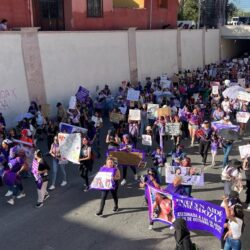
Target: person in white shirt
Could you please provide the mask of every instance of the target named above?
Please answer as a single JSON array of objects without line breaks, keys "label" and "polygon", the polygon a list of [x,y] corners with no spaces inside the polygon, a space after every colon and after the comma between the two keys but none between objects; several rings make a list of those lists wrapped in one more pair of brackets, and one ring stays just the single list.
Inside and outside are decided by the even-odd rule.
[{"label": "person in white shirt", "polygon": [[230,102],[228,97],[227,96],[221,104],[223,111],[228,115],[231,111]]},{"label": "person in white shirt", "polygon": [[92,116],[91,121],[94,122],[94,125],[96,129],[96,134],[94,142],[91,143],[95,143],[93,145],[94,152],[95,150],[97,154],[97,158],[100,158],[101,154],[100,153],[100,131],[103,126],[103,120],[101,116],[100,112],[97,112],[96,110],[95,115]]}]

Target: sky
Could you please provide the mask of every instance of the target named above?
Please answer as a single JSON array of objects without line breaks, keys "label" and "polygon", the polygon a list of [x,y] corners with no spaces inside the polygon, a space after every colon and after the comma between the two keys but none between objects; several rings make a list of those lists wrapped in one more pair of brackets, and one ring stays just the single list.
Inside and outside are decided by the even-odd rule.
[{"label": "sky", "polygon": [[231,0],[231,2],[235,3],[235,4],[238,8],[243,10],[244,11],[250,11],[250,0]]}]

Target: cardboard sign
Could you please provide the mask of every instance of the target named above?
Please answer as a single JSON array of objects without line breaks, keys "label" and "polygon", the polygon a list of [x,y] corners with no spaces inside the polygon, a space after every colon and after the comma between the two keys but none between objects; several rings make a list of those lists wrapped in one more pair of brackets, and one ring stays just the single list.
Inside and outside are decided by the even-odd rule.
[{"label": "cardboard sign", "polygon": [[247,123],[250,117],[250,113],[246,112],[237,112],[236,116],[237,122],[242,123]]},{"label": "cardboard sign", "polygon": [[173,183],[173,181],[176,175],[178,175],[182,177],[182,185],[189,185],[200,186],[204,186],[204,173],[201,168],[189,167],[177,167],[171,166],[168,164],[166,164],[165,171],[166,184],[167,183]]},{"label": "cardboard sign", "polygon": [[143,134],[142,137],[142,145],[148,146],[152,146],[152,136],[150,135]]},{"label": "cardboard sign", "polygon": [[243,159],[250,156],[250,144],[247,145],[239,146],[239,150],[241,159]]},{"label": "cardboard sign", "polygon": [[218,95],[219,93],[219,86],[212,86],[212,94],[214,95]]},{"label": "cardboard sign", "polygon": [[167,116],[171,116],[171,108],[169,107],[165,108],[159,108],[157,111],[157,112],[158,117],[165,116],[163,117]]},{"label": "cardboard sign", "polygon": [[121,122],[119,121],[123,121],[125,120],[125,116],[123,114],[111,112],[110,115],[110,122],[118,124]]},{"label": "cardboard sign", "polygon": [[246,92],[240,91],[238,94],[237,98],[240,100],[248,102],[250,102],[250,94]]},{"label": "cardboard sign", "polygon": [[139,165],[143,160],[144,156],[142,152],[135,152],[117,151],[110,151],[109,154],[109,156],[116,158],[117,158],[118,163],[119,165],[132,166],[139,166]]},{"label": "cardboard sign", "polygon": [[132,101],[137,101],[139,100],[140,92],[140,91],[135,90],[131,88],[128,90],[127,96],[127,100]]},{"label": "cardboard sign", "polygon": [[239,78],[238,80],[238,84],[242,86],[244,88],[245,88],[246,82],[245,78]]},{"label": "cardboard sign", "polygon": [[159,104],[154,104],[148,103],[147,106],[147,118],[150,119],[155,119],[157,116],[157,111],[159,108]]},{"label": "cardboard sign", "polygon": [[44,118],[45,117],[49,117],[50,113],[50,104],[42,104],[41,107],[41,112]]},{"label": "cardboard sign", "polygon": [[141,110],[136,110],[138,109],[134,110],[130,109],[129,111],[129,115],[128,120],[133,121],[140,121],[141,119]]},{"label": "cardboard sign", "polygon": [[180,127],[180,123],[169,123],[167,124],[166,125],[166,134],[168,134],[172,136],[179,136],[181,133]]}]

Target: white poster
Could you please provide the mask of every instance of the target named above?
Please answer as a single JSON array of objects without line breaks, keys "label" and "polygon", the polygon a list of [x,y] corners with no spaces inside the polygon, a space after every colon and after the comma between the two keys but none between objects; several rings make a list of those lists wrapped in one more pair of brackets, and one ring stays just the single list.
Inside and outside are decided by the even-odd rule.
[{"label": "white poster", "polygon": [[76,105],[77,101],[76,96],[71,96],[69,102],[69,109],[75,109],[76,107]]},{"label": "white poster", "polygon": [[219,91],[218,93],[219,90],[219,86],[212,86],[212,94],[214,95],[218,95]]},{"label": "white poster", "polygon": [[140,92],[140,91],[135,90],[131,88],[128,90],[127,96],[127,100],[132,101],[137,101],[139,100]]},{"label": "white poster", "polygon": [[246,112],[237,112],[236,116],[237,122],[242,123],[247,123],[250,117],[250,113]]},{"label": "white poster", "polygon": [[246,82],[245,78],[239,78],[238,81],[239,86],[240,84],[244,89],[245,87]]},{"label": "white poster", "polygon": [[157,116],[157,111],[159,107],[159,104],[154,104],[148,103],[147,106],[147,118],[150,119],[155,119]]},{"label": "white poster", "polygon": [[241,159],[243,159],[250,156],[250,144],[247,145],[239,146],[239,150]]},{"label": "white poster", "polygon": [[148,146],[152,146],[152,136],[150,135],[143,134],[142,137],[142,145]]},{"label": "white poster", "polygon": [[244,63],[247,64],[248,64],[248,58],[244,58]]},{"label": "white poster", "polygon": [[58,135],[59,145],[59,149],[61,154],[61,158],[64,159],[65,159],[74,163],[79,164],[79,160],[81,147],[81,135],[80,133],[68,134],[63,133],[59,133]]},{"label": "white poster", "polygon": [[141,119],[141,110],[136,109],[134,110],[130,109],[129,111],[129,115],[128,120],[133,121],[140,121]]},{"label": "white poster", "polygon": [[250,102],[250,94],[246,92],[240,91],[238,94],[237,98],[240,100],[248,102]]}]

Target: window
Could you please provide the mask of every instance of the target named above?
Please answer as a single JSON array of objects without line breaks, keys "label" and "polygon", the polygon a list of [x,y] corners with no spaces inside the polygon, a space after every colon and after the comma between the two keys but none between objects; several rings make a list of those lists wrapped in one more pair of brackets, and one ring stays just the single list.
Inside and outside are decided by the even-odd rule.
[{"label": "window", "polygon": [[87,16],[90,17],[102,17],[103,15],[103,0],[87,0]]},{"label": "window", "polygon": [[53,19],[53,18],[55,19],[59,17],[59,4],[58,0],[40,0],[41,11],[43,19],[44,18]]},{"label": "window", "polygon": [[166,8],[167,10],[168,6],[168,0],[159,0],[159,8]]}]

